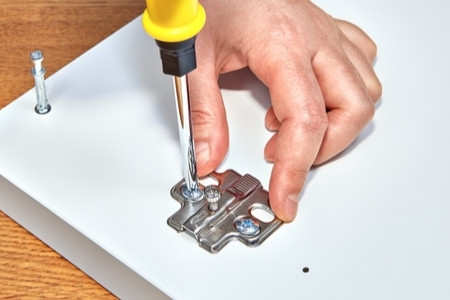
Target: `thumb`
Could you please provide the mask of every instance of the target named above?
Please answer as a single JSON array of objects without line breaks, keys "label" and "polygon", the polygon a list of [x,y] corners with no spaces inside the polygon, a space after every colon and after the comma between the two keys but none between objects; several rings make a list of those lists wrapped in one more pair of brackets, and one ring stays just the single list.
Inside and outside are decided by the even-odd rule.
[{"label": "thumb", "polygon": [[222,98],[218,84],[218,76],[215,71],[213,63],[200,63],[196,70],[188,74],[189,86],[191,115],[193,127],[193,133],[197,162],[198,175],[201,177],[210,173],[216,169],[222,161],[227,153],[229,142],[228,126]]}]

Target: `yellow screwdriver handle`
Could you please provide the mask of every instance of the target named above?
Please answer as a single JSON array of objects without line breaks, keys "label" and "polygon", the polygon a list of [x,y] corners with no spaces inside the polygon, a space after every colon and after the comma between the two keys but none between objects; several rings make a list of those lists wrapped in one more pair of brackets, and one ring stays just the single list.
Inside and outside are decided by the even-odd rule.
[{"label": "yellow screwdriver handle", "polygon": [[164,42],[181,42],[189,39],[198,34],[204,25],[206,20],[206,14],[204,8],[198,2],[198,0],[146,0],[147,8],[144,12],[143,17],[143,26],[147,33],[155,39]]}]

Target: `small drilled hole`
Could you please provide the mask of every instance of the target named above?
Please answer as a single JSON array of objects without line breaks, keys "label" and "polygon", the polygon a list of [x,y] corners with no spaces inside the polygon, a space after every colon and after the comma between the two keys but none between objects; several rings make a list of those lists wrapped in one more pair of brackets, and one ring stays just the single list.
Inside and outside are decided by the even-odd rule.
[{"label": "small drilled hole", "polygon": [[305,267],[302,269],[303,273],[308,273],[309,272],[309,268],[307,267]]},{"label": "small drilled hole", "polygon": [[271,210],[267,207],[262,205],[257,205],[259,206],[255,206],[251,209],[250,214],[255,218],[261,222],[265,223],[269,223],[273,221],[275,217]]}]

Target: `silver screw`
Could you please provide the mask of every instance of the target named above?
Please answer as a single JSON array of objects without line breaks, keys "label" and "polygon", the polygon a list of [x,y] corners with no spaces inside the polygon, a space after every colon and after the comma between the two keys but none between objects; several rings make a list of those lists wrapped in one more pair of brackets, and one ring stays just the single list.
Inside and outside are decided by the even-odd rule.
[{"label": "silver screw", "polygon": [[34,77],[35,81],[35,85],[37,100],[37,104],[35,107],[35,112],[39,114],[45,114],[51,111],[51,107],[48,102],[46,94],[44,78],[45,73],[45,69],[42,65],[43,57],[44,59],[42,52],[39,50],[34,50],[30,55],[30,57],[34,65],[34,66],[31,70],[31,72]]},{"label": "silver screw", "polygon": [[215,185],[210,185],[204,188],[204,194],[207,201],[209,204],[208,208],[212,211],[217,211],[219,206],[219,204],[218,203],[221,197],[221,193],[219,187]]},{"label": "silver screw", "polygon": [[246,235],[252,236],[258,234],[260,230],[259,222],[251,218],[247,217],[243,217],[237,220],[236,219],[235,225],[237,229],[241,234]]}]

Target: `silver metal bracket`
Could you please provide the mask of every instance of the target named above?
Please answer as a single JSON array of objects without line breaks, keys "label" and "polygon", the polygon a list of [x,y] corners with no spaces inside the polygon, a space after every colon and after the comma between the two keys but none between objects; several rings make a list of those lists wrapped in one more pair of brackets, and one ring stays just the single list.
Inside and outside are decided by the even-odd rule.
[{"label": "silver metal bracket", "polygon": [[[208,176],[219,184],[208,186],[203,185],[204,180],[200,181],[200,188],[205,191],[199,200],[191,200],[183,196],[182,190],[184,183],[184,179],[171,189],[171,196],[181,204],[181,208],[167,220],[168,224],[179,232],[184,231],[197,240],[200,246],[212,253],[219,252],[230,240],[239,240],[249,246],[258,246],[278,228],[282,225],[282,221],[276,217],[270,208],[268,193],[262,186],[259,180],[252,176],[247,174],[243,176],[232,170],[228,170],[223,173],[214,172]],[[216,191],[220,191],[219,196]]]}]

